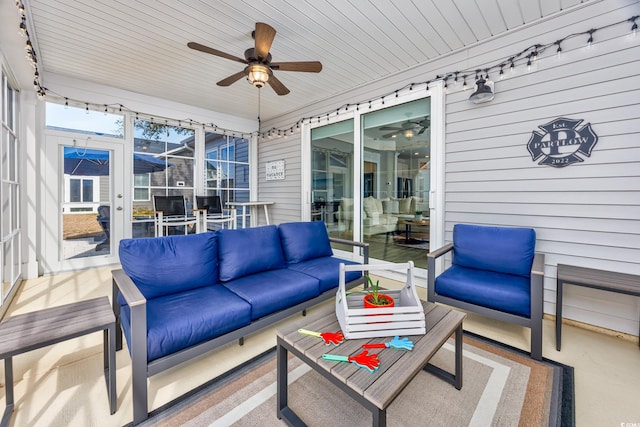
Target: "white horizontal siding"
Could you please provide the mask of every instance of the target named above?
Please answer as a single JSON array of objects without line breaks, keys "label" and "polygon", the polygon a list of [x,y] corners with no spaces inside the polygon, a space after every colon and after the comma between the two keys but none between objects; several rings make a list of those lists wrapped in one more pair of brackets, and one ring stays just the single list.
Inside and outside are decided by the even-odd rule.
[{"label": "white horizontal siding", "polygon": [[[513,74],[505,67],[505,80],[500,80],[496,70],[492,71],[496,95],[493,102],[475,105],[467,101],[471,91],[463,91],[449,82],[450,90],[446,97],[445,190],[445,239],[450,241],[453,225],[460,222],[493,225],[533,227],[537,234],[537,251],[545,253],[545,313],[555,313],[556,265],[563,263],[640,275],[640,77],[640,39],[626,34],[618,26],[596,32],[592,48],[586,48],[586,38],[575,38],[562,43],[563,53],[558,59],[553,46],[535,62],[531,73],[520,63]],[[521,49],[537,43],[551,43],[569,34],[625,20],[638,14],[640,2],[631,0],[598,2],[520,29],[369,85],[319,103],[307,109],[270,121],[268,127],[289,126],[302,117],[321,115],[342,105],[366,101],[404,87],[411,82],[422,82],[446,71],[481,68],[500,62]],[[584,120],[580,126],[590,123],[599,140],[591,155],[581,163],[562,168],[543,167],[532,160],[526,146],[533,131],[542,131],[538,127],[560,117]],[[565,317],[632,334],[638,334],[639,298],[568,286],[564,300]],[[527,7],[521,19],[532,20],[536,10]],[[295,143],[287,136],[287,147]],[[466,80],[472,86],[473,75]],[[301,150],[291,147],[297,156]],[[505,1],[500,7],[509,7]]]},{"label": "white horizontal siding", "polygon": [[[301,162],[300,133],[295,133],[276,139],[267,139],[260,142],[258,146],[258,157],[259,161],[258,170],[258,193],[260,201],[275,201],[274,205],[270,207],[270,223],[276,224],[301,220]],[[266,181],[266,163],[278,160],[285,160],[285,180],[278,180]],[[264,213],[260,212],[262,218]],[[260,223],[265,223],[262,219]]]}]

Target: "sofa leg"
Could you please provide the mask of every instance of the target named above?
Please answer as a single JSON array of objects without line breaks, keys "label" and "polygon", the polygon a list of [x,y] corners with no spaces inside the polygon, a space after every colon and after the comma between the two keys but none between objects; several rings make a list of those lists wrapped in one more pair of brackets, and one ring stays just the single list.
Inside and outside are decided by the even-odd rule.
[{"label": "sofa leg", "polygon": [[243,346],[244,342],[244,337],[240,337],[242,338],[239,338],[239,345],[242,346]]},{"label": "sofa leg", "polygon": [[531,328],[531,357],[536,360],[542,360],[542,325],[536,328]]}]

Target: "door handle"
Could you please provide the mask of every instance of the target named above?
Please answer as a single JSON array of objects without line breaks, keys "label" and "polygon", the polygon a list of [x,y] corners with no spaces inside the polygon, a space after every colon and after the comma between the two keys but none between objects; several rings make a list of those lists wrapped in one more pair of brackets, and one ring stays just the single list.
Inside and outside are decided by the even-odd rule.
[{"label": "door handle", "polygon": [[124,209],[120,206],[119,205],[116,209],[116,210],[121,211]]}]

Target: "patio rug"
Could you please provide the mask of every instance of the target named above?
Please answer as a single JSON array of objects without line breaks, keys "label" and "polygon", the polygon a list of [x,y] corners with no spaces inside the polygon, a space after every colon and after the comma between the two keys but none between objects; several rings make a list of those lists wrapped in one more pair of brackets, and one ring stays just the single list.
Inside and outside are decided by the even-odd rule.
[{"label": "patio rug", "polygon": [[[449,384],[424,371],[420,372],[387,409],[387,425],[392,426],[463,426],[472,425],[515,426],[571,426],[575,425],[573,374],[573,368],[547,359],[540,362],[532,360],[525,352],[464,332],[463,388],[459,391]],[[282,426],[286,424],[276,418],[276,352],[272,349],[247,363],[152,412],[144,426]],[[371,413],[293,356],[289,362],[289,406],[310,426],[371,426]],[[432,359],[433,364],[453,371],[453,345],[451,339]]]}]

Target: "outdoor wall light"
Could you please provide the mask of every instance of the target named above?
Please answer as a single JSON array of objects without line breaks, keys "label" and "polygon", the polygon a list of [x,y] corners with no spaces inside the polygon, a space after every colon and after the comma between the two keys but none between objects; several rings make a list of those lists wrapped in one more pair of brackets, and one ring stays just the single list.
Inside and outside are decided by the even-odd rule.
[{"label": "outdoor wall light", "polygon": [[247,72],[248,79],[252,84],[252,85],[258,88],[262,88],[269,79],[270,75],[270,69],[263,65],[258,64],[254,65],[249,65]]},{"label": "outdoor wall light", "polygon": [[488,102],[494,99],[494,93],[493,91],[494,83],[481,77],[477,81],[475,90],[468,99],[477,104],[481,103]]}]

